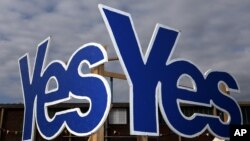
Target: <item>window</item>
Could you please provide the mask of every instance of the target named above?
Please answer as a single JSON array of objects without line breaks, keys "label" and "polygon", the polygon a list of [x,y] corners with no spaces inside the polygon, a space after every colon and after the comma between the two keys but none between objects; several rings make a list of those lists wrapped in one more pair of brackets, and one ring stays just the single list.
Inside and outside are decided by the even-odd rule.
[{"label": "window", "polygon": [[114,109],[112,109],[109,115],[109,124],[127,124],[127,111],[126,109],[116,108]]}]

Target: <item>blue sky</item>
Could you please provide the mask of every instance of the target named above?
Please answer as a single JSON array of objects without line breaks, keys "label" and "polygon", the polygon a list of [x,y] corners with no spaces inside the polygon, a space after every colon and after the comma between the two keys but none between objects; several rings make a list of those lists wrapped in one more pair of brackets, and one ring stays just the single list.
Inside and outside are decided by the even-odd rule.
[{"label": "blue sky", "polygon": [[[74,1],[64,0],[43,0],[38,1],[34,0],[0,0],[0,66],[0,103],[19,103],[23,102],[18,65],[18,58],[28,52],[33,63],[37,45],[47,37],[52,36],[51,46],[47,61],[49,62],[56,59],[67,61],[70,56],[77,48],[86,43],[95,42],[108,46],[108,50],[109,56],[116,56],[112,43],[98,8],[99,3],[128,12],[132,15],[133,21],[144,52],[145,52],[154,29],[156,22],[181,30],[181,36],[172,58],[185,58],[190,60],[198,66],[203,73],[210,69],[229,72],[238,80],[241,90],[241,94],[232,94],[239,101],[250,101],[250,77],[249,73],[250,67],[250,1],[248,0],[179,0],[158,0],[154,1],[148,0],[141,1],[127,0],[109,0],[105,1],[97,0],[78,0]],[[127,81],[115,80],[114,89],[115,94],[114,99],[121,102],[128,101],[128,86]],[[122,72],[120,65],[117,61],[116,63],[106,63],[106,69],[111,71]]]}]

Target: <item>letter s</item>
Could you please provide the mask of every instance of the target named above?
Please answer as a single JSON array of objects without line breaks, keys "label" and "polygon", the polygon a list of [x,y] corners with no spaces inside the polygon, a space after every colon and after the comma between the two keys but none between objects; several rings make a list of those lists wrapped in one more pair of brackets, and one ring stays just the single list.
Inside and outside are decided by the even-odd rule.
[{"label": "letter s", "polygon": [[236,80],[229,74],[225,72],[210,72],[207,77],[206,81],[207,91],[208,89],[208,94],[211,95],[212,102],[216,105],[215,107],[228,114],[228,120],[221,124],[216,124],[210,123],[210,127],[213,132],[217,135],[221,137],[226,137],[227,139],[230,135],[229,134],[229,125],[232,124],[242,124],[242,114],[239,106],[236,101],[224,92],[222,92],[219,86],[220,83],[224,83],[228,89],[234,90],[238,91],[239,89]]}]

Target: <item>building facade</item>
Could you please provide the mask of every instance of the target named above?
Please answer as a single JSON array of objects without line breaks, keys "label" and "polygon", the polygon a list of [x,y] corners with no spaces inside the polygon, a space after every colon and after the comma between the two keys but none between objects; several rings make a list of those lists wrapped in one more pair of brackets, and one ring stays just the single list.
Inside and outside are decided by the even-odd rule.
[{"label": "building facade", "polygon": [[[113,104],[107,120],[104,125],[104,141],[134,141],[138,140],[137,136],[130,135],[129,120],[129,105],[124,103],[116,103],[118,104]],[[0,115],[0,141],[20,141],[22,137],[23,118],[24,112],[24,108],[23,104],[2,104],[0,107],[1,110]],[[212,141],[214,137],[207,131],[206,131],[201,135],[195,138],[190,139],[186,138],[180,137],[171,131],[168,127],[160,114],[159,115],[160,135],[157,137],[147,137],[148,141]],[[192,116],[193,113],[198,113],[215,114],[219,115],[222,120],[225,118],[222,112],[217,110],[213,108],[200,107],[188,105],[182,105],[181,109],[184,115],[188,117]],[[89,104],[69,103],[60,104],[50,107],[49,108],[49,116],[53,117],[56,112],[72,108],[80,107],[80,108],[83,113],[87,111],[89,107]],[[89,137],[77,137],[71,134],[65,129],[63,131],[54,141],[87,141]],[[240,103],[241,108],[243,116],[243,120],[244,124],[250,124],[250,103]],[[45,141],[40,135],[36,129],[35,138],[36,141]]]}]

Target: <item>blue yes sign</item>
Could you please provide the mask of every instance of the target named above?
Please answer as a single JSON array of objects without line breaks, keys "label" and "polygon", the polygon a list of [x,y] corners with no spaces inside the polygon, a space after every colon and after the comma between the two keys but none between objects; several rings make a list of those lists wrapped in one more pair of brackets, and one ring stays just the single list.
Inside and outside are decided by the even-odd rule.
[{"label": "blue yes sign", "polygon": [[[33,71],[32,76],[29,62],[29,58],[27,54],[20,58],[19,63],[22,81],[25,106],[23,136],[23,140],[33,140],[35,121],[37,125],[37,128],[42,137],[48,140],[52,139],[59,135],[65,126],[72,134],[79,136],[86,136],[96,132],[105,121],[109,111],[111,102],[111,96],[109,84],[102,76],[95,74],[83,74],[81,70],[82,65],[87,65],[91,68],[95,67],[107,61],[107,54],[104,48],[100,44],[92,43],[86,44],[79,48],[70,58],[67,64],[59,60],[53,61],[46,66],[44,66],[46,54],[49,46],[50,38],[48,38],[38,46],[38,48]],[[82,113],[80,109],[76,108],[58,112],[53,117],[49,117],[48,112],[48,107],[71,99],[72,97],[78,99],[86,99],[90,104],[90,108],[86,113]],[[52,79],[57,83],[57,87],[53,89],[49,89],[49,83]]]},{"label": "blue yes sign", "polygon": [[[122,65],[124,71],[128,79],[130,87],[130,119],[131,133],[137,135],[159,135],[158,114],[158,106],[163,117],[169,127],[176,133],[185,137],[193,137],[199,135],[206,129],[210,130],[216,137],[229,138],[229,124],[241,124],[242,120],[241,111],[236,101],[222,92],[219,87],[219,83],[224,83],[230,89],[237,90],[239,89],[235,79],[227,73],[223,72],[210,71],[203,75],[199,69],[195,65],[188,61],[184,60],[171,60],[171,54],[173,51],[180,33],[176,30],[158,24],[155,29],[145,56],[142,55],[140,44],[134,28],[131,16],[127,13],[104,6],[100,6],[101,12],[110,35]],[[214,116],[202,114],[195,114],[189,118],[183,115],[180,109],[180,103],[189,103],[202,106],[211,107],[213,106],[223,111],[229,115],[228,121],[222,122],[218,116]],[[193,80],[193,88],[189,89],[178,85],[179,80],[183,76],[187,76]]]},{"label": "blue yes sign", "polygon": [[[168,126],[176,133],[182,136],[191,138],[200,135],[203,131],[207,129],[214,135],[221,138],[229,139],[229,124],[242,124],[242,116],[240,108],[236,101],[231,97],[223,93],[219,86],[222,82],[230,90],[239,90],[236,80],[226,72],[210,71],[204,75],[195,65],[185,59],[171,60],[171,55],[173,51],[180,33],[177,30],[157,24],[148,48],[146,55],[142,54],[141,47],[134,28],[131,16],[127,13],[99,4],[99,8],[127,78],[130,86],[130,130],[132,135],[146,135],[159,136],[158,108]],[[80,48],[72,55],[67,64],[60,61],[53,61],[44,68],[44,62],[46,57],[46,53],[50,39],[48,38],[39,45],[32,75],[31,74],[28,55],[21,57],[19,61],[25,104],[25,112],[23,140],[32,140],[34,131],[35,121],[41,135],[46,139],[53,139],[66,127],[73,134],[79,136],[87,136],[97,131],[106,119],[110,108],[110,88],[107,82],[103,77],[96,74],[82,74],[80,70],[81,66],[85,63],[91,68],[95,67],[107,61],[107,53],[99,44],[93,43],[86,44]],[[87,113],[82,113],[78,108],[57,112],[53,118],[48,117],[48,106],[54,105],[70,99],[72,97],[88,100],[91,106]],[[185,103],[208,107],[214,107],[224,112],[228,115],[228,121],[221,121],[220,116],[195,113],[190,117],[186,117],[182,112],[180,108],[180,103]],[[179,81],[184,76],[189,77],[192,81],[193,87],[189,88],[179,85]],[[51,90],[47,88],[48,83],[51,79],[55,79],[58,87]]]}]

